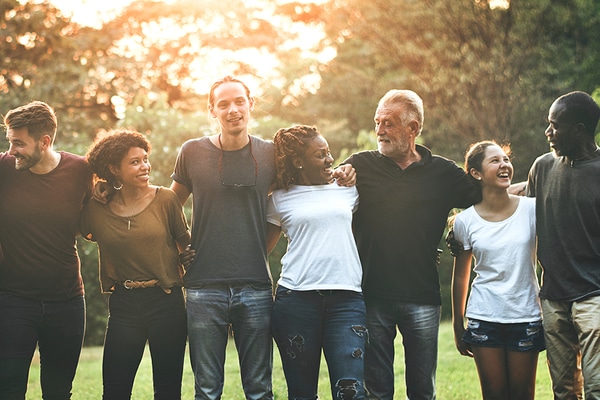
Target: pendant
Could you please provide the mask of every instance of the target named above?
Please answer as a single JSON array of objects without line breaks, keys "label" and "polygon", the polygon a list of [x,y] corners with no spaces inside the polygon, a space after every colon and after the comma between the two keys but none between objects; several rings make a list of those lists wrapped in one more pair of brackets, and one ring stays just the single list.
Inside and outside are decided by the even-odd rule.
[{"label": "pendant", "polygon": [[128,220],[128,228],[126,229],[130,230],[131,222],[129,218]]}]

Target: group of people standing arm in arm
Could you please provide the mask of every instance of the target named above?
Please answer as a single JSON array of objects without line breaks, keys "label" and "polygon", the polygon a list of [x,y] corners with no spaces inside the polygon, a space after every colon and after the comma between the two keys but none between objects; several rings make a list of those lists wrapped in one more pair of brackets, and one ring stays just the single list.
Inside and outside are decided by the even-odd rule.
[{"label": "group of people standing arm in arm", "polygon": [[[533,399],[538,352],[546,346],[555,399],[600,399],[600,238],[600,152],[594,140],[600,109],[588,94],[572,91],[551,104],[546,134],[553,150],[533,163],[526,192],[536,200],[509,194],[513,171],[507,150],[494,142],[475,143],[469,152],[464,169],[415,142],[424,127],[423,101],[411,90],[390,90],[379,102],[374,115],[378,149],[353,154],[336,169],[326,140],[315,127],[300,125],[278,130],[272,142],[250,135],[248,129],[254,101],[246,84],[228,76],[211,86],[207,111],[219,123],[219,133],[185,142],[178,155],[170,189],[150,185],[150,143],[138,132],[118,130],[101,137],[83,157],[53,150],[56,121],[52,108],[38,101],[11,111],[3,118],[11,150],[0,155],[0,239],[3,255],[0,266],[0,399],[25,399],[29,367],[37,344],[41,358],[41,383],[45,399],[69,399],[83,338],[85,308],[75,240],[78,234],[99,244],[101,291],[111,293],[103,362],[103,399],[128,399],[146,342],[152,357],[155,399],[180,399],[186,335],[195,382],[195,399],[220,399],[223,391],[226,346],[232,329],[238,355],[243,388],[246,399],[272,399],[273,337],[279,349],[290,399],[316,399],[321,351],[327,360],[333,399],[394,399],[394,342],[398,331],[403,337],[407,399],[436,399],[437,346],[441,309],[437,248],[451,209],[467,208],[455,218],[454,236],[459,241],[453,279],[453,323],[458,351],[475,358],[485,399]],[[274,298],[267,257],[283,231],[288,244]],[[90,199],[93,176],[104,181],[112,194],[105,204]],[[193,195],[191,234],[181,207]],[[536,274],[536,240],[543,277],[539,301]],[[473,257],[476,274],[468,306],[464,311]]]}]

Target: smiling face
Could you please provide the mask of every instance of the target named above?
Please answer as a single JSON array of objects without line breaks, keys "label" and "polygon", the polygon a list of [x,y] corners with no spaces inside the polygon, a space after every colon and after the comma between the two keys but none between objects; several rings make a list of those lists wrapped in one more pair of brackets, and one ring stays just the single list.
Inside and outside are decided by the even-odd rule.
[{"label": "smiling face", "polygon": [[112,168],[113,172],[123,184],[133,187],[142,188],[148,186],[149,184],[151,166],[148,157],[148,153],[143,148],[137,147],[131,147],[122,160],[118,168]]},{"label": "smiling face", "polygon": [[42,160],[42,152],[41,150],[43,145],[42,140],[37,140],[28,134],[28,128],[12,129],[8,128],[6,137],[10,144],[9,153],[15,157],[15,168],[18,170],[26,170],[32,168]]},{"label": "smiling face", "polygon": [[219,123],[222,135],[234,135],[247,134],[247,129],[250,118],[250,113],[253,109],[254,102],[253,99],[248,97],[245,87],[240,82],[224,82],[215,88],[212,94],[213,101],[209,108],[210,115],[217,119]]},{"label": "smiling face", "polygon": [[418,134],[418,127],[416,121],[402,121],[403,109],[402,105],[390,105],[377,108],[374,118],[378,149],[380,153],[392,159],[401,159],[405,154],[410,153],[414,145],[415,139]]},{"label": "smiling face", "polygon": [[328,144],[323,136],[319,135],[309,139],[303,154],[296,158],[295,162],[296,168],[299,168],[300,175],[299,184],[306,185],[319,185],[331,183],[333,180],[333,158],[330,152]]},{"label": "smiling face", "polygon": [[494,187],[505,189],[510,186],[514,171],[510,158],[500,146],[496,145],[490,145],[485,150],[480,170],[479,171],[474,168],[471,168],[470,173],[473,177],[481,182],[481,186]]}]

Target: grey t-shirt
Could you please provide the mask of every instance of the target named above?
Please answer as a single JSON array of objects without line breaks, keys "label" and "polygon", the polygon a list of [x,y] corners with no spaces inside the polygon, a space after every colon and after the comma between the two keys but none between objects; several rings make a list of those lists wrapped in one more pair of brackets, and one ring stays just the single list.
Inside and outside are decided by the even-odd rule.
[{"label": "grey t-shirt", "polygon": [[562,157],[555,157],[551,152],[539,157],[534,163],[529,174],[528,195],[536,198],[536,229],[538,237],[538,257],[543,269],[542,285],[540,297],[558,301],[576,301],[586,297],[600,295],[600,158],[572,163]]},{"label": "grey t-shirt", "polygon": [[186,186],[193,195],[192,245],[196,252],[196,257],[184,276],[184,286],[190,288],[224,284],[271,284],[271,277],[268,269],[266,243],[266,208],[269,188],[275,177],[274,148],[272,142],[251,136],[251,143],[240,150],[232,151],[222,151],[212,143],[208,136],[185,142],[178,156],[172,176],[173,180]]}]

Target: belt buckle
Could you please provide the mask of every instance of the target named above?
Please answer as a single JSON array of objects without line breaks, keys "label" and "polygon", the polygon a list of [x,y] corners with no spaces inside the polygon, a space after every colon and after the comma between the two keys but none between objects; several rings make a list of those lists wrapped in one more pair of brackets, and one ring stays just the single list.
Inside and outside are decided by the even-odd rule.
[{"label": "belt buckle", "polygon": [[123,287],[128,290],[132,290],[133,288],[129,286],[128,287],[128,283],[132,283],[134,281],[130,280],[125,280],[123,283]]}]

